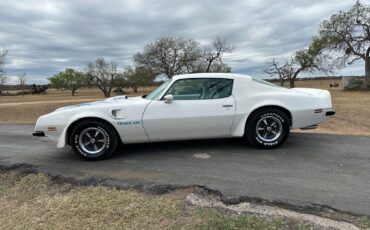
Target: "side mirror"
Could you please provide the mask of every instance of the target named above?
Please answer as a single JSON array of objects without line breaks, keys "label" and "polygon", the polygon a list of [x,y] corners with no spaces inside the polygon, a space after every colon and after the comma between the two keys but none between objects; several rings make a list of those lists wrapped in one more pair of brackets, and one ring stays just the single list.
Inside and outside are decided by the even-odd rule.
[{"label": "side mirror", "polygon": [[173,95],[171,94],[167,94],[169,95],[164,96],[164,102],[167,103],[171,103],[173,99]]}]

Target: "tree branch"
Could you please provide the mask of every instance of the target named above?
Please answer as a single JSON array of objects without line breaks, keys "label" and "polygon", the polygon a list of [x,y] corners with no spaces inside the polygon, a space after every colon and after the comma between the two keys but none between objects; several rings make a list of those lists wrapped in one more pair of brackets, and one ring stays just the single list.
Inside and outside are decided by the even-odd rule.
[{"label": "tree branch", "polygon": [[351,61],[346,64],[350,65],[359,60],[363,58],[359,57],[356,57],[358,58],[355,58]]}]

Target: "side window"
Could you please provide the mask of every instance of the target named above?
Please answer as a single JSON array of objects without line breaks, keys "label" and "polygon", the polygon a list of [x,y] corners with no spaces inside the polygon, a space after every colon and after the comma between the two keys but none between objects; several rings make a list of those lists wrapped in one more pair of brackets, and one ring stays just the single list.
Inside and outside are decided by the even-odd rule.
[{"label": "side window", "polygon": [[209,97],[209,99],[225,98],[230,96],[232,92],[233,82],[233,80],[229,79],[214,79],[216,80],[215,84],[211,85]]},{"label": "side window", "polygon": [[213,99],[229,97],[231,95],[233,83],[233,80],[229,79],[213,78],[198,78],[196,79],[184,79],[176,81],[167,92],[165,95],[172,94],[174,100],[196,100]]}]

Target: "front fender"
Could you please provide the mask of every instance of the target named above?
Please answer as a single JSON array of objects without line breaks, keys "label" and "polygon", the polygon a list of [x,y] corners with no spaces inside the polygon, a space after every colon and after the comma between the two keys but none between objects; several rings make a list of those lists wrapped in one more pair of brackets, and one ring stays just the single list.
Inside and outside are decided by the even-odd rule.
[{"label": "front fender", "polygon": [[61,134],[57,143],[57,148],[62,148],[66,146],[67,144],[67,132],[70,126],[75,122],[81,119],[94,118],[96,118],[104,120],[108,122],[114,127],[116,128],[114,124],[113,119],[112,117],[106,114],[98,112],[94,112],[89,111],[85,112],[79,113],[73,116],[67,121],[66,125],[61,133]]}]

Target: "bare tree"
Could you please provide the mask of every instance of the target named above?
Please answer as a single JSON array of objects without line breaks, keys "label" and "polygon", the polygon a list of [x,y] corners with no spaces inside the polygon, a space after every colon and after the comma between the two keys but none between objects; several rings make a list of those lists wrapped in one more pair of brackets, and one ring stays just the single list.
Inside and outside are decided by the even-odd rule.
[{"label": "bare tree", "polygon": [[344,67],[346,63],[351,64],[359,60],[363,60],[365,64],[365,82],[367,87],[370,87],[370,6],[362,4],[358,0],[353,7],[347,11],[341,11],[336,14],[332,15],[329,19],[325,20],[321,23],[318,36],[314,38],[314,42],[320,45],[328,51],[340,55],[337,59],[334,60],[339,67]]},{"label": "bare tree", "polygon": [[153,82],[156,75],[152,72],[152,70],[147,68],[141,67],[135,67],[135,68],[128,66],[122,72],[116,80],[117,91],[121,91],[123,87],[124,88],[130,87],[135,93],[138,92],[138,87],[147,86],[151,85]]},{"label": "bare tree", "polygon": [[285,70],[288,74],[288,78],[290,83],[290,88],[295,88],[295,81],[299,73],[303,72],[310,73],[317,72],[326,73],[330,73],[333,67],[333,66],[329,64],[328,60],[330,60],[330,56],[323,54],[323,47],[313,42],[309,48],[300,50],[296,52],[294,56],[291,60],[286,62]]},{"label": "bare tree", "polygon": [[223,64],[222,60],[222,56],[224,53],[228,53],[233,51],[234,47],[230,44],[228,43],[226,39],[221,38],[220,36],[216,36],[213,40],[212,45],[213,46],[205,48],[204,53],[203,55],[207,66],[204,72],[211,72],[212,68],[212,64],[213,66],[216,62],[216,65],[221,65]]},{"label": "bare tree", "polygon": [[19,87],[21,91],[22,96],[24,96],[24,91],[26,84],[26,73],[25,72],[17,74],[17,80]]},{"label": "bare tree", "polygon": [[314,41],[309,48],[300,50],[296,52],[292,58],[285,60],[285,64],[281,66],[274,60],[269,64],[269,68],[265,69],[265,72],[271,75],[278,75],[281,82],[288,79],[290,84],[290,88],[295,88],[295,81],[300,73],[310,73],[315,72],[330,73],[333,67],[332,65],[328,64],[327,60],[331,59],[327,55],[323,54],[322,46],[318,46]]},{"label": "bare tree", "polygon": [[186,66],[189,65],[189,66],[199,58],[200,52],[199,46],[198,42],[192,39],[188,38],[187,39],[172,37],[161,37],[149,44],[144,47],[144,51],[141,53],[136,53],[133,58],[136,65],[139,67],[151,68],[156,74],[165,74],[167,77],[172,78],[172,76],[186,72]]},{"label": "bare tree", "polygon": [[284,83],[287,78],[288,78],[287,73],[287,64],[280,66],[279,67],[279,63],[275,61],[275,59],[271,60],[273,61],[267,63],[267,67],[264,70],[264,72],[268,74],[272,77],[276,77],[276,75],[279,79],[281,87],[282,86],[284,86]]},{"label": "bare tree", "polygon": [[8,53],[8,52],[7,50],[3,51],[0,50],[0,77],[4,75],[5,72],[4,71],[3,67],[5,60],[5,58]]},{"label": "bare tree", "polygon": [[144,51],[140,53],[136,53],[133,58],[136,66],[140,67],[149,68],[156,74],[164,74],[170,78],[175,75],[185,73],[210,72],[231,72],[231,67],[224,63],[222,59],[223,53],[232,52],[233,46],[219,36],[218,36],[213,39],[212,45],[208,46],[204,48],[200,48],[199,43],[193,39],[187,38],[187,39],[172,37],[162,37],[149,44],[144,47]]},{"label": "bare tree", "polygon": [[0,51],[0,94],[3,94],[4,90],[4,87],[7,81],[7,77],[5,75],[4,77],[5,72],[3,68],[3,67],[5,60],[5,56],[7,55],[8,51],[6,50],[4,51]]},{"label": "bare tree", "polygon": [[0,95],[4,93],[5,89],[5,85],[7,81],[7,77],[5,76],[0,76]]},{"label": "bare tree", "polygon": [[116,63],[112,61],[110,62],[106,62],[104,58],[99,58],[93,63],[88,63],[87,77],[90,84],[97,86],[103,93],[105,97],[110,97],[112,89],[115,85],[115,81],[119,74]]},{"label": "bare tree", "polygon": [[230,53],[235,48],[230,44],[228,43],[226,39],[222,39],[220,36],[216,36],[213,40],[212,44],[201,49],[199,54],[197,54],[195,59],[191,62],[187,63],[186,64],[187,73],[192,73],[213,72],[231,72],[231,67],[223,62],[222,56],[226,53]]}]

